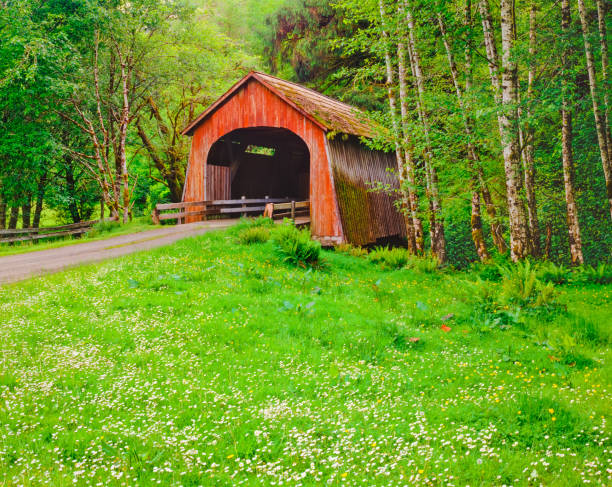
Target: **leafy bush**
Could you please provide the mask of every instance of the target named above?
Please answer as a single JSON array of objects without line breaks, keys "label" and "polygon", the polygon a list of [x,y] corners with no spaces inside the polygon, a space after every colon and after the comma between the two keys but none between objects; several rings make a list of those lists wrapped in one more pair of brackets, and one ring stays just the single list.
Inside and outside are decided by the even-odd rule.
[{"label": "leafy bush", "polygon": [[418,272],[425,273],[432,273],[437,271],[440,265],[440,263],[437,257],[430,255],[421,257],[415,256],[410,256],[408,263],[408,267]]},{"label": "leafy bush", "polygon": [[283,260],[294,265],[307,266],[317,266],[320,262],[321,246],[319,242],[312,241],[309,230],[299,230],[290,223],[285,223],[275,228],[272,234],[272,239],[278,252],[283,256]]},{"label": "leafy bush", "polygon": [[601,263],[597,267],[587,266],[581,268],[575,272],[574,281],[583,284],[608,284],[612,283],[612,265]]},{"label": "leafy bush", "polygon": [[507,303],[515,304],[522,306],[540,307],[554,304],[556,293],[554,286],[551,282],[545,284],[537,278],[536,268],[528,261],[517,263],[513,265],[505,267],[500,266],[500,272],[502,276],[502,291],[500,295],[501,301]]},{"label": "leafy bush", "polygon": [[265,226],[249,226],[240,231],[238,235],[238,239],[241,244],[248,245],[258,243],[263,243],[267,242],[270,238],[270,229]]},{"label": "leafy bush", "polygon": [[363,257],[368,255],[368,251],[360,246],[353,246],[352,244],[344,243],[335,247],[334,250],[339,253],[350,255],[356,257]]},{"label": "leafy bush", "polygon": [[373,251],[370,252],[368,258],[370,262],[381,265],[382,269],[399,269],[405,267],[409,260],[409,255],[407,250],[403,248],[376,247]]},{"label": "leafy bush", "polygon": [[536,274],[538,279],[544,282],[551,283],[558,285],[568,283],[571,276],[571,270],[561,265],[557,265],[554,263],[549,261],[541,263],[537,266]]}]

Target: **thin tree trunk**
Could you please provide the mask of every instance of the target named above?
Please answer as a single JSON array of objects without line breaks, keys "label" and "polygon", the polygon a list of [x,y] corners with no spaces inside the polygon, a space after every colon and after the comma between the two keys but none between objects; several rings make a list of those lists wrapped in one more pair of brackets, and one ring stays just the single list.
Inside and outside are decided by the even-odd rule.
[{"label": "thin tree trunk", "polygon": [[502,105],[501,116],[502,142],[508,203],[511,244],[511,256],[514,261],[521,260],[527,257],[529,253],[528,228],[525,210],[520,195],[521,183],[518,112],[518,75],[517,66],[514,60],[515,28],[514,0],[501,0],[502,73]]},{"label": "thin tree trunk", "polygon": [[589,84],[592,102],[600,153],[604,174],[611,219],[612,217],[612,163],[608,149],[608,129],[607,129],[604,115],[599,104],[597,82],[593,50],[589,38],[589,31],[584,0],[578,0],[578,8],[581,24],[583,36],[587,70],[589,78]]},{"label": "thin tree trunk", "polygon": [[27,198],[26,202],[22,207],[22,228],[26,229],[27,228],[31,228],[31,206],[32,208],[30,196],[27,196]]},{"label": "thin tree trunk", "polygon": [[612,162],[612,141],[609,115],[610,107],[610,91],[612,88],[609,81],[609,56],[606,27],[606,16],[610,7],[602,0],[597,0],[598,24],[598,28],[600,37],[600,41],[602,70],[602,82],[604,93],[604,110],[605,128],[607,140],[608,158]]},{"label": "thin tree trunk", "polygon": [[[395,143],[397,167],[400,189],[400,198],[403,210],[409,209],[412,213],[412,205],[411,200],[406,191],[406,173],[404,156],[408,152],[402,150],[400,143],[401,134],[397,116],[397,104],[394,89],[394,73],[389,46],[389,34],[384,27],[386,24],[386,17],[383,0],[379,0],[379,9],[382,28],[382,35],[385,42],[385,53],[386,79],[389,105],[394,135]],[[404,213],[404,218],[405,222],[409,248],[416,251],[416,239],[413,219]],[[411,187],[408,191],[413,191]]]},{"label": "thin tree trunk", "polygon": [[424,154],[425,168],[430,209],[430,232],[432,253],[437,257],[440,262],[444,263],[447,259],[441,199],[439,193],[437,172],[434,164],[430,136],[430,127],[425,105],[425,89],[424,78],[421,67],[420,55],[416,45],[415,26],[409,3],[405,1],[406,16],[408,31],[408,48],[412,71],[416,82],[417,90],[417,109],[423,128],[425,139],[425,150]]},{"label": "thin tree trunk", "polygon": [[570,0],[561,0],[561,24],[565,42],[562,53],[562,108],[561,112],[562,130],[562,161],[565,191],[570,251],[572,264],[581,266],[584,262],[582,250],[580,227],[578,217],[578,213],[575,196],[574,179],[574,167],[572,145],[572,121],[571,104],[568,98],[568,65],[570,57],[568,37],[571,21]]},{"label": "thin tree trunk", "polygon": [[5,202],[0,198],[0,230],[1,230],[5,229],[6,225],[6,215],[7,207]]},{"label": "thin tree trunk", "polygon": [[105,216],[105,203],[104,198],[101,198],[100,201],[100,219],[101,221],[104,220]]},{"label": "thin tree trunk", "polygon": [[409,208],[414,237],[414,249],[415,253],[424,254],[424,239],[422,223],[419,217],[418,212],[419,205],[416,187],[416,173],[414,160],[412,154],[412,150],[413,144],[409,133],[408,120],[408,91],[406,71],[406,53],[404,40],[399,40],[397,49],[398,55],[398,67],[400,94],[400,106],[404,144],[404,148],[406,175],[407,182],[410,187],[408,191]]},{"label": "thin tree trunk", "polygon": [[[499,73],[499,58],[495,39],[492,16],[491,15],[488,0],[480,0],[479,5],[479,9],[481,16],[485,48],[487,56],[488,66],[493,90],[494,100],[496,107],[500,107],[502,102],[501,89],[501,83]],[[503,137],[503,131],[501,115],[498,110],[498,127],[501,139]]]},{"label": "thin tree trunk", "polygon": [[38,185],[37,192],[35,209],[34,214],[32,225],[33,228],[39,228],[40,222],[43,206],[44,200],[44,196],[46,188],[47,174],[45,173],[40,179]]},{"label": "thin tree trunk", "polygon": [[17,224],[19,216],[19,210],[20,210],[19,206],[15,204],[15,205],[11,207],[10,216],[8,225],[8,229],[15,229],[17,226]]},{"label": "thin tree trunk", "polygon": [[536,67],[535,58],[537,47],[537,39],[536,35],[537,21],[537,8],[536,1],[532,0],[530,12],[529,31],[529,61],[526,116],[528,120],[523,130],[524,136],[523,153],[524,185],[526,198],[530,238],[534,256],[538,257],[541,251],[540,246],[540,236],[535,189],[534,133],[533,126],[531,122],[532,112],[531,108],[534,101],[534,83],[536,72]]},{"label": "thin tree trunk", "polygon": [[119,154],[122,186],[123,206],[123,223],[128,223],[130,215],[130,198],[129,177],[127,167],[126,145],[128,124],[129,124],[129,111],[130,107],[129,102],[129,78],[130,74],[126,67],[127,59],[120,59],[121,67],[121,73],[123,101],[121,117],[119,140]]}]

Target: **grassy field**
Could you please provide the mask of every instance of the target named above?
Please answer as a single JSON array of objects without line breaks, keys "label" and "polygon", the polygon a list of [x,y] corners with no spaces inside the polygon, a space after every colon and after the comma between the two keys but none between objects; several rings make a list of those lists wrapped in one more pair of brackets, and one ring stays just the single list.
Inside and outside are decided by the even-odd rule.
[{"label": "grassy field", "polygon": [[100,240],[121,235],[140,232],[160,227],[152,224],[150,217],[141,217],[133,219],[130,223],[124,224],[120,224],[116,222],[105,222],[97,225],[88,233],[81,236],[69,236],[45,240],[20,242],[9,244],[0,244],[0,256],[11,255],[72,245],[90,241]]},{"label": "grassy field", "polygon": [[5,485],[356,485],[611,485],[610,423],[610,345],[612,313],[612,285],[557,286],[556,304],[538,308],[492,305],[486,294],[501,292],[503,282],[475,283],[476,273],[431,273],[410,269],[387,271],[366,259],[324,251],[325,266],[315,271],[286,265],[275,253],[272,242],[241,246],[231,230],[186,240],[166,248],[0,288],[0,484]]}]

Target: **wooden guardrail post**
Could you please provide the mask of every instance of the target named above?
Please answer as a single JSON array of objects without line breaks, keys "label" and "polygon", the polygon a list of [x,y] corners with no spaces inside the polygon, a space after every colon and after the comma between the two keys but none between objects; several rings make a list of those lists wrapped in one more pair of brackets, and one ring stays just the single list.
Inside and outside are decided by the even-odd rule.
[{"label": "wooden guardrail post", "polygon": [[296,203],[293,199],[291,202],[291,219],[295,221]]},{"label": "wooden guardrail post", "polygon": [[158,225],[161,223],[160,220],[160,212],[157,208],[157,206],[156,206],[153,211],[152,214],[152,218],[153,224]]},{"label": "wooden guardrail post", "polygon": [[[241,215],[243,218],[246,217],[247,213],[245,212],[244,211]],[[243,195],[241,198],[241,200],[245,200],[246,198],[247,197]],[[246,205],[244,204],[242,204],[242,208],[246,208]]]}]

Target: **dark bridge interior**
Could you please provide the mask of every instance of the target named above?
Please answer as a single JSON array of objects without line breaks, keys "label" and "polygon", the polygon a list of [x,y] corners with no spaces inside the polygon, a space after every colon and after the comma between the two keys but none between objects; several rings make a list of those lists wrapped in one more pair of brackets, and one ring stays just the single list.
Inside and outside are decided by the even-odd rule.
[{"label": "dark bridge interior", "polygon": [[[239,129],[229,133],[218,140],[211,148],[207,161],[209,168],[208,177],[213,180],[207,182],[209,192],[214,194],[214,199],[218,199],[261,198],[268,195],[271,199],[288,197],[298,200],[309,200],[310,164],[310,154],[305,142],[297,135],[286,129],[267,127],[257,128]],[[219,170],[213,166],[220,166],[230,169]],[[228,186],[230,194],[226,194]]]}]

